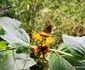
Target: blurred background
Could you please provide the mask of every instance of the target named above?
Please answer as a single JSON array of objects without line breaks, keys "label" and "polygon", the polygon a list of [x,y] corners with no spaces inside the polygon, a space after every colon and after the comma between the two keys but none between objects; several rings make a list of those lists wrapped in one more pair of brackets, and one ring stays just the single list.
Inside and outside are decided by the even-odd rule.
[{"label": "blurred background", "polygon": [[62,34],[65,34],[75,36],[84,36],[85,34],[85,30],[84,32],[85,28],[85,0],[0,0],[0,17],[6,16],[9,17],[14,18],[18,20],[22,23],[21,27],[23,27],[27,32],[30,36],[31,37],[32,30],[33,31],[40,32],[44,30],[44,28],[51,24],[52,26],[52,30],[51,34],[54,38],[56,40],[55,43],[56,47],[58,47],[58,45],[62,43]]}]

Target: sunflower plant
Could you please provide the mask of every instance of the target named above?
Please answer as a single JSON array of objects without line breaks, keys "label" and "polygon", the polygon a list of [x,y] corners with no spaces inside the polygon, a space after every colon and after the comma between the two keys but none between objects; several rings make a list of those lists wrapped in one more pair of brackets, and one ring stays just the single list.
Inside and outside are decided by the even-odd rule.
[{"label": "sunflower plant", "polygon": [[35,54],[39,54],[40,52],[40,58],[44,58],[44,55],[49,52],[50,52],[50,44],[52,44],[56,41],[51,37],[50,37],[48,33],[44,32],[39,33],[35,32],[32,33],[32,38],[35,44],[36,43],[38,45],[33,47],[34,51]]},{"label": "sunflower plant", "polygon": [[[51,47],[55,42],[54,38],[50,36],[50,33],[51,33],[51,25],[49,25],[48,27],[45,28],[45,30],[42,31],[42,32],[38,33],[34,31],[32,32],[32,39],[33,39],[33,43],[36,44],[35,46],[32,45],[31,48],[33,49],[34,55],[35,57],[34,58],[36,59],[36,56],[39,56],[37,57],[38,58],[38,60],[42,60],[42,59],[47,60],[48,63],[47,64],[49,64],[47,70],[51,69],[50,70],[56,70],[57,68],[56,66],[55,69],[54,69],[54,66],[50,66],[51,65],[51,63],[55,63],[55,64],[52,65],[54,65],[57,64],[55,63],[56,62],[56,58],[60,57],[59,59],[65,59],[58,55],[58,52],[59,54],[63,54],[68,56],[72,56],[71,54],[60,51],[59,50],[51,49]],[[66,67],[69,68],[70,67],[72,70],[75,70],[75,68],[74,67],[70,66],[67,64],[69,67]],[[64,61],[64,63],[68,63]],[[51,58],[51,57],[54,57],[54,58]],[[54,62],[52,62],[54,60]],[[62,64],[62,63],[59,63]],[[50,30],[48,31],[48,30]],[[51,68],[51,67],[53,67]],[[50,58],[49,58],[50,57]],[[50,61],[51,60],[51,61]],[[61,60],[62,61],[62,60]],[[43,61],[44,62],[44,61]],[[51,63],[50,63],[51,62]],[[59,68],[59,67],[58,67]],[[62,69],[62,68],[61,69]],[[59,70],[60,70],[60,69]]]}]

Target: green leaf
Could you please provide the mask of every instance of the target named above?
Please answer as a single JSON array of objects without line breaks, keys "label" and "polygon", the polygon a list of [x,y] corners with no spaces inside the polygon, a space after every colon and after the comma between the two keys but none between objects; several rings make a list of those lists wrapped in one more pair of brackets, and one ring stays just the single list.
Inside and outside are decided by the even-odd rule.
[{"label": "green leaf", "polygon": [[[10,51],[3,51],[5,52],[0,52],[0,70],[17,70],[14,60],[14,59]],[[2,56],[2,57],[1,58],[1,56]]]},{"label": "green leaf", "polygon": [[[79,58],[76,59],[75,57],[71,56],[61,55],[63,58],[67,60],[70,64],[76,68],[76,70],[85,70],[84,65],[85,67],[85,65],[84,61],[82,61],[76,60]],[[71,53],[71,49],[72,50],[67,44],[63,43],[58,47],[58,50],[69,53]],[[77,56],[78,56],[78,55],[77,54]]]},{"label": "green leaf", "polygon": [[61,51],[70,53],[70,49],[67,44],[63,43],[61,44],[60,44],[57,50],[60,50]]},{"label": "green leaf", "polygon": [[8,43],[4,41],[1,41],[0,44],[0,49],[7,49],[8,46],[7,45]]},{"label": "green leaf", "polygon": [[65,44],[67,44],[70,49],[71,52],[73,56],[77,58],[78,59],[84,59],[85,57],[85,36],[81,37],[74,37],[66,35],[63,35],[63,40]]},{"label": "green leaf", "polygon": [[51,53],[49,59],[49,64],[50,70],[76,70],[71,64],[62,57],[61,56],[57,54]]},{"label": "green leaf", "polygon": [[64,58],[73,66],[77,69],[75,70],[85,70],[85,68],[82,68],[85,66],[85,62],[84,61],[80,61],[75,58],[70,56],[64,56],[66,55],[62,56]]},{"label": "green leaf", "polygon": [[7,41],[8,43],[14,47],[25,46],[27,46],[27,48],[30,42],[29,36],[27,34],[23,28],[20,28],[20,24],[22,24],[18,21],[17,20],[6,17],[2,17],[1,19],[0,17],[0,24],[5,31],[5,34],[4,35],[0,35],[0,37]]},{"label": "green leaf", "polygon": [[1,26],[0,24],[0,35],[6,34],[5,33],[5,32]]},{"label": "green leaf", "polygon": [[28,47],[22,46],[24,47],[17,47],[16,49],[16,53],[28,53],[29,50]]}]

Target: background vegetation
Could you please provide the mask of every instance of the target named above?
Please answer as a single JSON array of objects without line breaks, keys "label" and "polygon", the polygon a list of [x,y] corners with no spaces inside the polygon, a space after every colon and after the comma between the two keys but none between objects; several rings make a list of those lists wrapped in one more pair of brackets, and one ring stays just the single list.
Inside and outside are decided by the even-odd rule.
[{"label": "background vegetation", "polygon": [[83,0],[0,0],[0,16],[8,16],[12,18],[16,18],[17,19],[23,23],[22,25],[27,32],[31,35],[31,31],[34,30],[38,32],[38,31],[42,31],[44,28],[45,27],[49,25],[50,23],[53,27],[52,30],[52,34],[55,38],[56,42],[55,44],[57,45],[61,43],[62,42],[61,38],[62,34],[66,34],[76,36],[81,36],[85,35],[85,31],[84,33],[85,28],[84,24],[85,20],[85,1]]}]

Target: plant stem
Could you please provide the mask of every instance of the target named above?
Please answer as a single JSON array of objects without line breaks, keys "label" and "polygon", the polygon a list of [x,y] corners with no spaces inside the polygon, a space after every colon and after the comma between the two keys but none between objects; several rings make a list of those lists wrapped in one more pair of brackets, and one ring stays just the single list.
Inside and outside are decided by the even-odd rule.
[{"label": "plant stem", "polygon": [[13,50],[13,56],[14,60],[17,70],[18,70],[17,64],[16,61],[14,49]]},{"label": "plant stem", "polygon": [[9,50],[13,50],[17,48],[9,48],[11,49],[0,50],[0,52],[6,51]]},{"label": "plant stem", "polygon": [[26,64],[29,54],[27,54],[26,61],[25,59],[24,65],[22,70],[24,70]]},{"label": "plant stem", "polygon": [[62,54],[69,56],[73,56],[70,54],[59,50],[51,49],[49,50],[52,51]]},{"label": "plant stem", "polygon": [[[21,70],[24,70],[25,66],[29,56],[29,52],[26,57],[26,59],[24,63],[23,69]],[[29,51],[29,46],[28,49]]]}]

